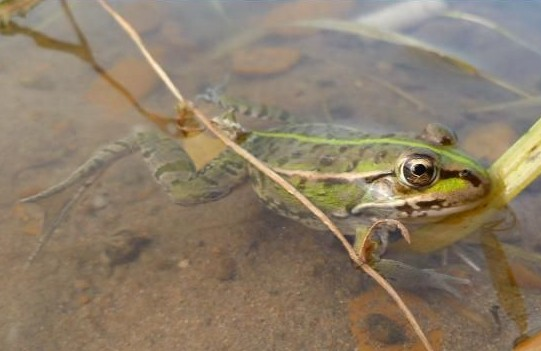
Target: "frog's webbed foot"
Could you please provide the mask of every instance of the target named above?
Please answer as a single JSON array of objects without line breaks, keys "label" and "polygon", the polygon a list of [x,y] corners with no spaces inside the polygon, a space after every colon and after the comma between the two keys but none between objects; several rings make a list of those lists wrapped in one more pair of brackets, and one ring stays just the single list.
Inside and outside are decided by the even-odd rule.
[{"label": "frog's webbed foot", "polygon": [[226,75],[221,83],[217,85],[208,87],[200,94],[196,95],[195,100],[197,101],[202,100],[206,102],[218,105],[223,108],[226,108],[226,106],[223,106],[223,95],[226,87],[230,80],[230,76]]},{"label": "frog's webbed foot", "polygon": [[460,299],[461,295],[456,286],[472,285],[470,280],[462,278],[453,277],[453,276],[437,272],[431,269],[420,269],[398,261],[382,259],[374,263],[373,267],[385,277],[385,278],[401,287],[412,290],[417,289],[430,288],[447,291],[454,296]]},{"label": "frog's webbed foot", "polygon": [[460,297],[460,293],[455,287],[458,285],[466,285],[471,284],[469,280],[455,277],[437,272],[431,269],[419,269],[401,262],[381,258],[385,251],[388,243],[388,236],[390,231],[397,230],[401,233],[405,240],[409,243],[410,239],[409,231],[400,221],[392,219],[377,220],[369,229],[360,228],[356,231],[355,250],[362,261],[370,265],[384,276],[388,280],[395,283],[401,287],[410,289],[431,288],[447,291],[456,297]]},{"label": "frog's webbed foot", "polygon": [[136,148],[136,141],[134,136],[129,136],[131,137],[124,138],[102,147],[95,151],[93,155],[84,163],[65,179],[59,183],[37,194],[21,199],[23,203],[36,202],[48,198],[63,191],[68,188],[87,179],[105,169],[117,160],[132,153]]},{"label": "frog's webbed foot", "polygon": [[[28,264],[31,264],[37,255],[83,194],[100,176],[106,168],[120,158],[130,154],[135,148],[135,141],[134,137],[128,137],[107,145],[98,149],[91,157],[64,180],[37,194],[20,200],[22,203],[41,203],[45,211],[45,215],[42,233],[37,247],[28,258]],[[58,198],[53,196],[64,192],[65,196]]]}]

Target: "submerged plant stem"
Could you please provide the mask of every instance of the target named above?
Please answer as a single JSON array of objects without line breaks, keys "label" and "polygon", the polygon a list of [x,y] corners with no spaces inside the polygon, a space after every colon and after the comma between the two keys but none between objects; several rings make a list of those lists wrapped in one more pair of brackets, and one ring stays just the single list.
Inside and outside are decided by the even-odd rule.
[{"label": "submerged plant stem", "polygon": [[317,20],[301,21],[291,24],[296,26],[307,27],[333,31],[337,32],[354,34],[361,37],[386,42],[391,44],[400,45],[433,55],[441,59],[458,68],[462,71],[471,75],[484,79],[493,84],[524,98],[530,98],[532,95],[525,91],[491,75],[481,71],[478,68],[464,60],[457,57],[431,44],[401,33],[372,26],[357,22],[351,21],[328,19],[321,19]]}]

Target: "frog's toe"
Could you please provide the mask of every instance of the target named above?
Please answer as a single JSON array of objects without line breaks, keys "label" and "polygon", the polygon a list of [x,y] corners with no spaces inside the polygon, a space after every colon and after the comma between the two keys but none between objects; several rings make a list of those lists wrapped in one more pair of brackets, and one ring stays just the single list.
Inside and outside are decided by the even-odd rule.
[{"label": "frog's toe", "polygon": [[448,292],[459,299],[461,294],[457,287],[471,284],[470,280],[449,275],[437,272],[431,269],[419,269],[401,262],[387,259],[382,259],[373,265],[386,279],[400,287],[412,290],[416,290],[429,288],[441,290]]},{"label": "frog's toe", "polygon": [[432,269],[424,269],[422,270],[427,276],[428,287],[446,291],[458,298],[461,298],[462,294],[460,292],[457,288],[458,286],[471,285],[471,281],[468,279],[455,277],[450,275],[437,272]]},{"label": "frog's toe", "polygon": [[375,230],[376,226],[373,226],[367,230],[359,229],[357,230],[354,248],[361,261],[366,262],[372,262],[380,260],[380,258],[385,252],[387,248],[389,240],[389,235],[388,231]]},{"label": "frog's toe", "polygon": [[370,262],[379,260],[381,256],[385,253],[389,242],[389,234],[391,231],[398,230],[405,240],[409,243],[411,242],[409,231],[400,221],[392,219],[384,219],[375,221],[369,228],[360,227],[356,229],[355,250],[363,262]]}]

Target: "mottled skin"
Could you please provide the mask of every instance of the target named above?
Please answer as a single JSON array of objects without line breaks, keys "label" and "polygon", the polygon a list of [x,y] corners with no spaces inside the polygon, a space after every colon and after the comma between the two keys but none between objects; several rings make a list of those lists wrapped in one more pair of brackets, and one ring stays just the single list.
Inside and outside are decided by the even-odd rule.
[{"label": "mottled skin", "polygon": [[[327,214],[347,233],[353,234],[358,226],[379,218],[389,218],[420,222],[431,222],[435,219],[473,207],[483,200],[489,190],[490,184],[485,170],[452,146],[435,145],[407,135],[392,135],[378,136],[363,134],[352,128],[322,124],[303,124],[286,126],[263,132],[254,132],[242,146],[279,173]],[[297,220],[317,229],[324,228],[310,213],[280,187],[251,167],[247,167],[244,161],[228,149],[200,171],[196,172],[187,154],[179,146],[171,157],[176,162],[158,161],[168,166],[157,167],[156,179],[163,184],[170,184],[167,188],[176,203],[187,205],[215,200],[229,193],[232,188],[243,180],[247,171],[257,194],[267,206],[281,215]],[[408,151],[437,155],[441,177],[430,186],[419,189],[408,187],[399,182],[396,172],[397,160]],[[154,139],[151,150],[158,150],[158,143]],[[360,206],[363,209],[353,215],[352,210]],[[462,178],[458,174],[465,170],[466,175]],[[168,144],[167,139],[160,138],[164,143]],[[150,157],[142,151],[148,161]],[[166,177],[174,180],[169,182]]]},{"label": "mottled skin", "polygon": [[[361,133],[351,128],[322,124],[290,126],[257,135],[246,144],[246,148],[273,168],[333,219],[347,233],[353,233],[360,223],[380,218],[400,219],[406,221],[416,219],[416,222],[433,221],[435,217],[445,216],[474,206],[488,194],[490,184],[485,170],[454,148],[433,145],[407,135],[393,135],[377,136]],[[404,186],[397,178],[397,163],[401,156],[409,152],[437,155],[440,169],[440,178],[431,185],[420,189]],[[250,175],[256,192],[267,205],[282,215],[304,221],[309,218],[311,227],[323,228],[318,220],[314,225],[310,214],[278,186],[256,171],[250,169]],[[458,173],[468,169],[467,176],[461,178]]]}]

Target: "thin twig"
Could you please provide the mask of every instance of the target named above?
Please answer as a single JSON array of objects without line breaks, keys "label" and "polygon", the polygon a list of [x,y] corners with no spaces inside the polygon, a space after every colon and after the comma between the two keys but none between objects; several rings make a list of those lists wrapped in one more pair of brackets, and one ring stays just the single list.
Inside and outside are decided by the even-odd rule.
[{"label": "thin twig", "polygon": [[140,50],[143,55],[151,65],[161,79],[171,92],[181,103],[185,103],[185,99],[184,99],[179,91],[165,72],[157,62],[153,58],[149,52],[144,45],[140,36],[133,29],[117,12],[112,9],[106,1],[100,0],[99,1],[102,6],[117,22],[129,35],[134,42]]},{"label": "thin twig", "polygon": [[209,130],[225,144],[256,168],[282,187],[289,193],[296,198],[307,208],[323,222],[340,241],[348,253],[349,257],[370,276],[387,291],[403,312],[417,334],[425,346],[427,350],[433,350],[429,342],[415,318],[393,287],[377,272],[373,268],[361,261],[353,248],[333,222],[316,206],[293,186],[258,159],[224,135],[204,114],[186,102],[178,90],[164,71],[155,61],[144,46],[140,37],[123,18],[110,7],[105,0],[98,0],[102,6],[119,24],[124,29],[141,51],[149,63],[164,82],[171,92],[179,101],[180,107],[189,106],[193,113],[204,126]]},{"label": "thin twig", "polygon": [[415,97],[399,87],[389,82],[371,75],[365,74],[363,76],[368,79],[381,85],[389,90],[393,92],[406,101],[412,104],[420,111],[426,111],[433,115],[436,115],[434,109],[430,107]]}]

